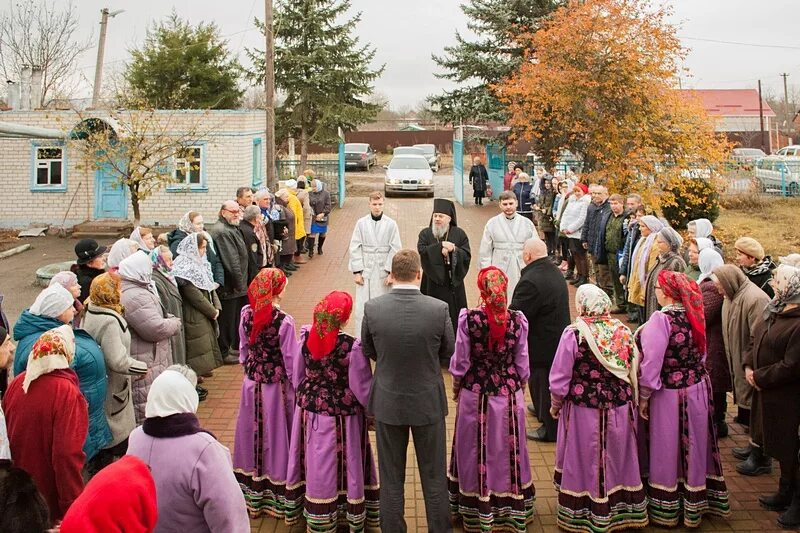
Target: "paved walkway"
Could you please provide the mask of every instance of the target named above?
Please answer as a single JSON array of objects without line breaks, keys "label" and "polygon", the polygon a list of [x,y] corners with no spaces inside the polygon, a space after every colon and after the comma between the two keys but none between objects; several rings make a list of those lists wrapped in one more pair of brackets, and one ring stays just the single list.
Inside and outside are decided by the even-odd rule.
[{"label": "paved walkway", "polygon": [[[310,323],[313,306],[328,292],[335,289],[353,291],[352,275],[347,271],[348,245],[352,227],[357,219],[367,213],[367,198],[349,198],[343,209],[334,211],[324,256],[316,256],[290,279],[282,308],[295,317],[298,325]],[[757,495],[773,490],[777,482],[776,475],[748,478],[737,475],[729,448],[746,444],[747,438],[738,425],[731,424],[732,436],[721,441],[726,477],[731,494],[732,515],[729,521],[705,519],[701,529],[708,531],[761,531],[776,530],[776,514],[759,509]],[[226,445],[232,448],[239,400],[242,374],[241,367],[227,366],[215,371],[215,376],[206,382],[209,392],[208,400],[200,404],[199,415],[204,426],[213,432]],[[528,449],[536,491],[536,516],[528,531],[557,531],[555,524],[556,497],[552,482],[555,445],[529,442]],[[399,223],[403,245],[414,248],[419,230],[429,223],[432,200],[395,198],[387,200],[386,213]],[[479,300],[475,283],[477,272],[477,254],[482,230],[486,220],[497,213],[497,203],[488,203],[481,208],[469,206],[458,209],[458,223],[469,235],[473,251],[473,265],[466,281],[469,305],[476,305]],[[406,517],[410,531],[426,531],[425,511],[412,448],[410,446],[405,496]],[[253,532],[289,531],[283,523],[269,518],[252,521]],[[447,421],[448,439],[452,438],[455,406],[451,400]],[[450,377],[445,371],[444,378],[449,391]],[[529,417],[529,429],[535,422]]]}]

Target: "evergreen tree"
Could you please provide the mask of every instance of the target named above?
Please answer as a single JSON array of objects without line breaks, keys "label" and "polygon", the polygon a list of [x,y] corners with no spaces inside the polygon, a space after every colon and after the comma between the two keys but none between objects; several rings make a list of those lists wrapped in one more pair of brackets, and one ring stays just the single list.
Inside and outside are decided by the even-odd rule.
[{"label": "evergreen tree", "polygon": [[[277,134],[291,134],[301,140],[301,165],[306,163],[308,142],[329,143],[336,140],[338,128],[353,130],[359,125],[372,120],[381,107],[365,101],[372,92],[372,84],[383,72],[383,65],[375,70],[369,66],[376,52],[368,45],[361,45],[353,33],[361,18],[360,13],[345,20],[350,5],[349,0],[278,0],[275,7],[275,84],[283,99],[275,115],[282,118],[286,127],[278,126]],[[259,50],[247,50],[248,55],[256,67],[251,76],[258,82],[264,81],[264,53]],[[264,32],[264,23],[256,19],[256,25]]]},{"label": "evergreen tree", "polygon": [[428,101],[437,117],[443,121],[455,124],[505,120],[504,108],[490,90],[490,85],[501,82],[515,71],[522,62],[525,49],[516,39],[522,34],[535,33],[542,20],[562,4],[564,0],[470,0],[460,7],[468,18],[467,27],[479,37],[475,42],[468,41],[456,31],[456,44],[445,48],[441,56],[433,55],[433,60],[445,71],[436,76],[459,83],[459,88],[429,97]]},{"label": "evergreen tree", "polygon": [[128,94],[121,95],[121,100],[160,109],[228,109],[237,107],[243,94],[238,84],[241,68],[237,60],[232,58],[226,42],[221,39],[218,27],[213,23],[196,25],[180,19],[174,11],[166,20],[155,24],[148,32],[143,47],[131,51],[132,61],[127,66],[124,76],[129,88]]}]

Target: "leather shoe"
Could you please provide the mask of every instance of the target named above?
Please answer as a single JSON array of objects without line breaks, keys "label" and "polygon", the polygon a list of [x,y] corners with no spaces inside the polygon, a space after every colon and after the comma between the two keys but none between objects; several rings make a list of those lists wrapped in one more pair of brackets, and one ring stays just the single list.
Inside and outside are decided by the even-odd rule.
[{"label": "leather shoe", "polygon": [[234,355],[228,355],[223,359],[223,363],[226,365],[230,365],[239,364],[239,360],[238,356]]},{"label": "leather shoe", "polygon": [[546,430],[543,426],[537,429],[527,432],[526,436],[530,440],[541,442],[554,442],[557,440],[554,438],[547,438]]},{"label": "leather shoe", "polygon": [[527,407],[528,412],[532,414],[534,417],[538,417],[537,411],[535,406],[533,405],[535,404],[528,404]]}]

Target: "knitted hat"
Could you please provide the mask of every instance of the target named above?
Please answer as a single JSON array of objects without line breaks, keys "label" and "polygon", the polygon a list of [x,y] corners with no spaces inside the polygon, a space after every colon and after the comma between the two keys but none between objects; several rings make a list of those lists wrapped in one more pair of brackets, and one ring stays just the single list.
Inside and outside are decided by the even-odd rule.
[{"label": "knitted hat", "polygon": [[756,240],[750,237],[740,237],[735,243],[735,249],[759,261],[761,261],[765,256],[765,252],[763,246]]},{"label": "knitted hat", "polygon": [[576,183],[574,187],[579,188],[584,192],[582,193],[587,194],[589,190],[588,185],[587,185],[584,183]]}]

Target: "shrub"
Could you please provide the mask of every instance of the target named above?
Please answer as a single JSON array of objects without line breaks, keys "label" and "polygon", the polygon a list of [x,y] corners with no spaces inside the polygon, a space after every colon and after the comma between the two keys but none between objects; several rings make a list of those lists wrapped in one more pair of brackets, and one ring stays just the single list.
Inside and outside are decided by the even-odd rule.
[{"label": "shrub", "polygon": [[713,180],[700,178],[672,177],[666,182],[661,199],[661,209],[664,216],[673,227],[684,228],[689,221],[701,218],[706,218],[713,222],[718,218],[720,212],[719,195],[717,187]]}]

